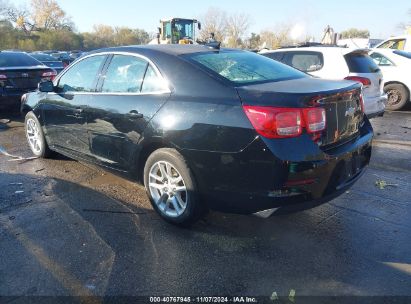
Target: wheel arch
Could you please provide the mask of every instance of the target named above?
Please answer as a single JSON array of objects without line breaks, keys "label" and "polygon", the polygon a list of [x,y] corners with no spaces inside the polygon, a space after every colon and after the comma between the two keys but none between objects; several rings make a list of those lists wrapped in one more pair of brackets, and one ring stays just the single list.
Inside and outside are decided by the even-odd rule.
[{"label": "wheel arch", "polygon": [[155,139],[143,145],[143,146],[139,153],[137,160],[136,168],[137,180],[143,184],[144,184],[144,167],[147,160],[150,155],[155,151],[162,148],[175,148],[173,145],[159,138],[160,139]]}]

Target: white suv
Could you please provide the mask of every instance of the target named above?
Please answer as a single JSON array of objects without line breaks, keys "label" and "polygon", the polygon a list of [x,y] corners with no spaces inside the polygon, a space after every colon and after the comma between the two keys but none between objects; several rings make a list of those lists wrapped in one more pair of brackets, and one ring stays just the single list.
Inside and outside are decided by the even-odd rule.
[{"label": "white suv", "polygon": [[260,54],[288,65],[316,77],[322,78],[339,80],[344,79],[360,82],[363,84],[363,93],[365,112],[369,118],[383,115],[387,101],[387,96],[383,90],[383,76],[379,68],[368,54],[369,49],[353,49],[338,47],[314,46],[316,47],[308,47],[286,48],[270,51],[262,51]]}]

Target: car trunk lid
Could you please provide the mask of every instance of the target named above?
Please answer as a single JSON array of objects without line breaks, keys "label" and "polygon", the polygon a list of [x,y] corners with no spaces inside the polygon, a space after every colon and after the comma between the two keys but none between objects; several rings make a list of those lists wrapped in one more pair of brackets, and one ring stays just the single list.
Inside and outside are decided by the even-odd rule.
[{"label": "car trunk lid", "polygon": [[326,110],[326,129],[322,131],[321,136],[318,141],[319,145],[325,148],[331,146],[340,144],[356,136],[360,125],[363,120],[363,113],[361,109],[361,85],[357,83],[342,81],[337,81],[318,79],[309,77],[298,79],[243,86],[237,87],[237,91],[243,104],[243,105],[264,106],[283,108],[299,108],[322,107]]},{"label": "car trunk lid", "polygon": [[2,83],[2,87],[8,90],[32,90],[36,89],[39,82],[41,81],[43,73],[53,71],[48,68],[26,68],[28,67],[20,68],[14,68],[0,69],[0,74],[3,75]]}]

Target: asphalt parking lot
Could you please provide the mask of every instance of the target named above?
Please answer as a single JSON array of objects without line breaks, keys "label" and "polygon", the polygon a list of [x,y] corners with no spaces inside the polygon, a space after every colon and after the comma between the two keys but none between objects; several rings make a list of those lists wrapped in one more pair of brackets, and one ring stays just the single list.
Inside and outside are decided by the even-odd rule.
[{"label": "asphalt parking lot", "polygon": [[[181,229],[165,223],[155,214],[146,198],[144,188],[89,165],[67,159],[61,156],[51,160],[27,159],[31,154],[25,140],[22,120],[15,117],[0,124],[0,227],[0,295],[18,298],[25,296],[140,296],[239,295],[260,296],[268,299],[274,294],[288,297],[290,293],[299,296],[411,296],[411,111],[389,113],[372,121],[375,137],[372,161],[365,175],[345,194],[329,203],[308,211],[264,219],[253,216],[242,216],[210,212],[206,219],[189,229]],[[21,156],[20,160],[6,155]]]}]

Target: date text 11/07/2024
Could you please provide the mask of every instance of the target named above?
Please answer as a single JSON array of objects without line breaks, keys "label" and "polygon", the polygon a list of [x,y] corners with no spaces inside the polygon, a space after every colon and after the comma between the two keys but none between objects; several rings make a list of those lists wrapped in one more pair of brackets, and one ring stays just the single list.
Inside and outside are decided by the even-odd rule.
[{"label": "date text 11/07/2024", "polygon": [[149,297],[150,303],[258,303],[257,299],[253,297],[234,296],[230,297],[207,297],[203,296],[201,297]]}]

